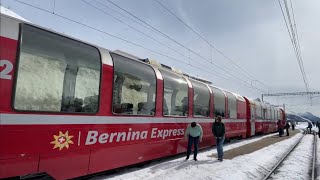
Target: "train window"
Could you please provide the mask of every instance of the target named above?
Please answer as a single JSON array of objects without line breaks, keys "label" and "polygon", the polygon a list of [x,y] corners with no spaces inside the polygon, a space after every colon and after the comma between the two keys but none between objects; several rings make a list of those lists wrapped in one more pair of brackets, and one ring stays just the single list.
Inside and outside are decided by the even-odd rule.
[{"label": "train window", "polygon": [[250,105],[251,109],[250,113],[251,111],[251,119],[255,119],[255,105]]},{"label": "train window", "polygon": [[188,85],[186,80],[182,77],[172,72],[166,71],[168,70],[163,70],[161,69],[160,71],[163,77],[164,81],[164,87],[163,108],[163,115],[168,116],[187,116],[188,112]]},{"label": "train window", "polygon": [[191,82],[193,86],[194,92],[194,98],[193,111],[193,115],[196,117],[209,117],[210,98],[210,95],[208,87],[204,84],[194,80],[190,79]]},{"label": "train window", "polygon": [[214,116],[218,116],[225,117],[225,95],[223,91],[217,88],[211,87],[213,93],[214,101]]},{"label": "train window", "polygon": [[269,120],[272,120],[273,114],[272,108],[270,107],[268,108],[269,112]]},{"label": "train window", "polygon": [[226,92],[228,99],[228,112],[229,118],[237,118],[237,99],[232,93],[228,92]]},{"label": "train window", "polygon": [[155,115],[155,106],[156,84],[156,78],[154,70],[150,66],[143,63],[138,62],[117,54],[113,53],[111,55],[113,59],[114,63],[114,78],[113,101],[113,111],[115,114],[130,115]]},{"label": "train window", "polygon": [[18,110],[29,111],[62,112],[68,112],[73,113],[77,112],[88,113],[94,113],[98,111],[100,75],[101,63],[99,51],[93,47],[77,41],[25,24],[21,24],[21,40],[17,79],[16,84],[14,104],[14,108]]},{"label": "train window", "polygon": [[261,106],[262,104],[262,119],[266,120],[267,118],[267,109],[266,105],[262,103]]},{"label": "train window", "polygon": [[275,120],[276,118],[276,111],[274,107],[272,110],[273,118],[271,119]]},{"label": "train window", "polygon": [[261,106],[259,102],[256,102],[256,119],[261,119]]}]

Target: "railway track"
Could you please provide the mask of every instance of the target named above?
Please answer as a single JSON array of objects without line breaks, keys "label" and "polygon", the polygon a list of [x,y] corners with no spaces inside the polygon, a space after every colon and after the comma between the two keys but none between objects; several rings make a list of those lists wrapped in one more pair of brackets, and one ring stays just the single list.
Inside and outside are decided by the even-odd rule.
[{"label": "railway track", "polygon": [[314,180],[315,180],[316,176],[316,175],[319,176],[319,174],[316,174],[317,170],[316,162],[317,160],[317,136],[314,132],[314,139],[313,154],[312,169],[311,175],[311,179]]},{"label": "railway track", "polygon": [[[286,159],[294,150],[305,136],[306,134],[306,132],[303,132],[303,135],[290,149],[276,164],[263,179],[263,180],[272,179],[271,176],[277,174],[276,172],[281,166]],[[316,171],[317,167],[316,166],[316,162],[317,156],[316,158],[317,152],[317,137],[315,133],[315,131],[313,134],[314,138],[313,143],[312,158],[312,162],[310,166],[310,178],[311,180],[315,180],[316,176],[317,176]]]}]

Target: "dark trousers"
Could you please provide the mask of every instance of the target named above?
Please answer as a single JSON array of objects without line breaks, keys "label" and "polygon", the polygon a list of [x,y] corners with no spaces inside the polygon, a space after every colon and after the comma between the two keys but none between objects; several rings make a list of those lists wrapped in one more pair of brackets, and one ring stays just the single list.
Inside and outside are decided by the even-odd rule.
[{"label": "dark trousers", "polygon": [[292,126],[292,130],[295,130],[295,126],[293,124]]},{"label": "dark trousers", "polygon": [[283,134],[283,129],[282,128],[278,128],[279,136],[280,138]]},{"label": "dark trousers", "polygon": [[307,133],[310,134],[311,134],[311,128],[308,127],[307,129]]},{"label": "dark trousers", "polygon": [[188,140],[187,156],[188,159],[191,153],[191,149],[193,144],[194,144],[194,159],[196,159],[198,151],[199,137],[200,136],[194,137],[193,137],[189,135]]},{"label": "dark trousers", "polygon": [[289,136],[289,128],[286,129],[287,136]]},{"label": "dark trousers", "polygon": [[218,159],[221,159],[222,161],[223,157],[223,153],[224,155],[223,150],[223,145],[225,138],[225,136],[218,138],[216,136],[217,151],[218,155]]}]

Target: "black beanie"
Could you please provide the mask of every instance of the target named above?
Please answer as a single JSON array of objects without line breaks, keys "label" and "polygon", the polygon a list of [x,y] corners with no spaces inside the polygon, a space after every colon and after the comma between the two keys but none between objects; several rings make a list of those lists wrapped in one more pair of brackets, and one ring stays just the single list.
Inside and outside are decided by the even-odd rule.
[{"label": "black beanie", "polygon": [[191,125],[191,127],[196,127],[196,122],[192,122]]}]

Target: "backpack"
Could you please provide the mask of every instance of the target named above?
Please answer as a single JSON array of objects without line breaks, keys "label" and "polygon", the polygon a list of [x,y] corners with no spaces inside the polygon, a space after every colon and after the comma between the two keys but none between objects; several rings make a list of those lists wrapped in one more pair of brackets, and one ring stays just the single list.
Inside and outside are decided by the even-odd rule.
[{"label": "backpack", "polygon": [[285,129],[291,128],[289,127],[291,126],[287,123],[286,122]]}]

